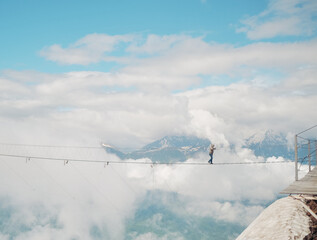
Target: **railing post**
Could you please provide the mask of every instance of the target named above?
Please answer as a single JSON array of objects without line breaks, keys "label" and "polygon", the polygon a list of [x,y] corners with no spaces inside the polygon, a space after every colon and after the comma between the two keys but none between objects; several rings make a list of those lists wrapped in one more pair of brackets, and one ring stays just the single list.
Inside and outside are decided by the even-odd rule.
[{"label": "railing post", "polygon": [[298,148],[297,143],[297,135],[295,135],[295,181],[298,181],[298,151],[297,146]]},{"label": "railing post", "polygon": [[311,170],[311,160],[310,147],[310,140],[308,140],[308,154],[309,168],[309,173]]},{"label": "railing post", "polygon": [[315,153],[316,157],[315,155],[316,159],[315,158],[316,162],[315,168],[316,166],[317,168],[317,140],[315,140]]}]

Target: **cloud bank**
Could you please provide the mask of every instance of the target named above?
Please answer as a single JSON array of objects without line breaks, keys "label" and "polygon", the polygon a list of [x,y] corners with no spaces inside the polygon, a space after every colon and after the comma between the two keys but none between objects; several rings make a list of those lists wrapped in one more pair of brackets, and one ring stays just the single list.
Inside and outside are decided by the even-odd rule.
[{"label": "cloud bank", "polygon": [[[171,210],[175,215],[179,216],[192,223],[201,218],[209,218],[245,226],[251,222],[263,209],[265,204],[273,200],[282,187],[286,186],[289,182],[293,167],[293,163],[251,166],[216,166],[212,167],[204,166],[182,165],[169,166],[153,165],[105,164],[105,160],[121,161],[112,155],[108,155],[101,149],[65,148],[59,147],[51,148],[35,146],[7,146],[1,145],[1,151],[9,153],[59,157],[99,160],[104,162],[94,164],[70,162],[66,164],[62,162],[15,158],[1,157],[1,181],[7,183],[0,186],[1,197],[0,202],[1,209],[6,209],[7,213],[2,219],[5,231],[1,231],[4,239],[12,235],[16,239],[83,239],[97,239],[101,238],[114,239],[123,239],[129,234],[134,239],[141,239],[150,236],[160,239],[169,239],[173,236],[182,239],[186,239],[184,235],[176,229],[164,236],[158,235],[154,232],[140,233],[127,232],[125,223],[129,219],[134,219],[135,215],[142,204],[144,197],[152,204],[160,204]],[[218,150],[216,157],[218,162],[235,161],[261,161],[252,152],[241,149],[231,150],[224,148]],[[164,215],[153,215],[149,224],[160,224]],[[189,159],[188,162],[200,162],[207,159],[203,158]],[[148,195],[148,192],[160,191],[159,195]],[[271,158],[267,161],[280,161],[284,159]],[[168,193],[173,194],[171,198],[161,193]],[[150,161],[149,159],[140,159],[135,161]],[[196,233],[204,235],[204,229]]]}]

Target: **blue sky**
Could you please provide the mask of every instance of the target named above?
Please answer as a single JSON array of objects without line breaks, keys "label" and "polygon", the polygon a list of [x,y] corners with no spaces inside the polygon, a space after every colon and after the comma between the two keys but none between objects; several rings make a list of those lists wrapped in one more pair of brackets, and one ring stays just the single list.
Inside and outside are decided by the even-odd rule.
[{"label": "blue sky", "polygon": [[[109,71],[119,63],[98,61],[84,66],[76,64],[65,65],[50,61],[42,57],[39,52],[44,48],[56,44],[60,45],[65,48],[87,35],[96,33],[98,34],[117,35],[132,34],[146,37],[151,33],[159,36],[184,34],[194,37],[203,37],[205,42],[213,42],[221,44],[230,44],[234,46],[243,46],[257,42],[292,42],[313,39],[316,34],[314,27],[310,26],[313,30],[310,34],[291,33],[277,33],[271,37],[251,39],[245,31],[238,31],[246,25],[242,22],[248,19],[257,18],[257,25],[277,19],[289,19],[292,13],[285,13],[282,6],[269,11],[271,4],[279,1],[253,1],[247,0],[237,1],[231,0],[221,1],[201,0],[173,1],[96,1],[92,3],[88,1],[12,1],[1,1],[0,6],[0,26],[2,33],[0,51],[0,70],[12,69],[17,70],[32,70],[51,73],[85,70],[102,71]],[[309,13],[307,24],[314,25],[316,18],[315,14]],[[294,8],[302,7],[293,1]],[[127,54],[122,47],[121,54]],[[304,22],[295,27],[301,27]],[[261,17],[265,11],[269,12]]]},{"label": "blue sky", "polygon": [[[201,1],[197,0],[183,1],[96,1],[14,1],[0,1],[0,27],[2,31],[0,52],[1,56],[1,69],[31,70],[54,72],[82,69],[76,66],[66,68],[44,60],[38,53],[43,47],[55,44],[59,44],[65,47],[87,34],[100,33],[114,35],[131,33],[145,35],[150,34],[165,35],[186,33],[192,36],[203,36],[208,41],[241,45],[251,42],[242,34],[236,32],[242,18],[260,13],[269,1]],[[104,66],[96,64],[85,68],[101,70]]]}]

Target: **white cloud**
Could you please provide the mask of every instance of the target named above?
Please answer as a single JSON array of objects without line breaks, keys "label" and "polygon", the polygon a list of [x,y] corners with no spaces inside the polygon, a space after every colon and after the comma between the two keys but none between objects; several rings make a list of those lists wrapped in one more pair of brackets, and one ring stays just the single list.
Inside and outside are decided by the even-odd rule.
[{"label": "white cloud", "polygon": [[[45,162],[33,159],[26,163],[24,159],[10,159],[1,157],[1,180],[6,179],[7,184],[1,186],[1,204],[5,195],[8,200],[7,207],[11,212],[6,220],[8,226],[7,230],[10,234],[17,233],[16,239],[57,239],[64,239],[79,238],[92,239],[91,230],[95,225],[103,234],[109,235],[109,239],[123,239],[125,219],[131,217],[135,208],[135,202],[142,194],[142,189],[135,187],[133,193],[128,187],[109,166],[105,169],[102,164],[77,164],[69,163],[65,166],[60,162]],[[19,150],[28,151],[31,156],[34,151],[43,156],[60,154],[65,156],[86,159],[112,159],[101,149],[100,151],[77,149],[55,149],[30,147]],[[125,178],[121,169],[120,174]]]},{"label": "white cloud", "polygon": [[[120,164],[79,163],[71,162],[65,165],[61,162],[50,161],[17,159],[1,157],[0,180],[6,183],[0,186],[1,197],[6,195],[6,204],[2,204],[12,211],[7,219],[8,233],[14,231],[17,235],[16,239],[47,239],[51,237],[58,239],[82,238],[89,239],[94,239],[91,230],[95,228],[101,234],[111,239],[124,239],[126,219],[133,219],[136,209],[146,196],[146,192],[158,190],[177,193],[179,204],[162,198],[151,198],[152,204],[160,203],[165,205],[176,214],[193,220],[192,216],[199,217],[207,217],[238,224],[247,225],[262,210],[264,205],[275,198],[278,192],[290,182],[293,171],[293,163],[265,165],[235,166],[210,166],[177,165],[171,166],[154,165],[151,169],[150,165]],[[56,148],[13,146],[1,146],[1,152],[24,154],[81,159],[121,161],[107,154],[101,149]],[[232,151],[225,148],[216,150],[215,161],[222,162],[259,161],[252,152],[239,149]],[[173,236],[182,239],[182,235],[173,232],[159,237],[149,232],[134,237],[141,240],[149,235],[159,239],[169,239]],[[159,213],[146,220],[149,226],[162,226],[162,215]],[[188,162],[201,162],[207,160],[203,158],[189,159]],[[139,159],[138,161],[150,161],[145,159]],[[251,204],[245,205],[245,200]]]},{"label": "white cloud", "polygon": [[[248,38],[253,39],[258,39],[273,38],[280,35],[284,36],[295,35],[299,35],[302,33],[302,29],[298,27],[300,20],[298,17],[291,17],[293,18],[283,19],[279,19],[273,20],[269,22],[266,22],[258,26],[254,26],[255,29],[247,32],[247,34]],[[245,21],[244,23],[246,24],[249,22]],[[255,25],[250,23],[249,23],[251,25]]]},{"label": "white cloud", "polygon": [[251,222],[264,210],[263,206],[259,205],[249,206],[242,205],[241,203],[235,203],[233,204],[229,202],[223,202],[225,203],[209,201],[203,202],[201,201],[197,202],[193,201],[189,202],[186,208],[188,212],[194,215],[206,217],[212,217],[217,219],[240,224],[246,226]]},{"label": "white cloud", "polygon": [[[88,64],[103,61],[110,61],[123,62],[127,65],[116,72],[112,72],[112,84],[127,86],[135,85],[140,88],[145,89],[159,88],[160,89],[178,89],[182,90],[199,83],[199,75],[211,75],[215,76],[224,74],[230,77],[235,77],[239,76],[246,77],[254,76],[258,69],[273,70],[280,72],[290,71],[297,68],[309,65],[316,65],[317,60],[314,51],[317,47],[316,40],[293,43],[259,43],[236,47],[232,45],[228,45],[205,42],[202,37],[195,38],[184,35],[169,35],[165,36],[149,35],[144,42],[132,37],[124,35],[111,36],[95,35],[89,35],[84,38],[79,40],[70,48],[64,49],[59,46],[54,46],[42,52],[47,58],[61,63],[70,64]],[[121,42],[127,43],[119,49],[125,55],[117,56],[110,56],[115,50],[115,46]]]},{"label": "white cloud", "polygon": [[302,36],[300,35],[311,36],[316,30],[316,20],[317,6],[316,1],[312,0],[298,1],[300,0],[271,0],[267,9],[259,14],[255,16],[249,17],[243,20],[242,23],[244,26],[238,29],[237,32],[246,32],[248,38],[253,40],[260,39],[273,38],[279,36]]},{"label": "white cloud", "polygon": [[[237,47],[230,45],[225,45],[214,43],[207,43],[200,38],[190,38],[176,44],[169,49],[158,56],[147,58],[139,59],[139,61],[132,62],[124,68],[119,71],[127,76],[135,76],[136,84],[141,87],[149,89],[150,83],[158,84],[160,79],[160,85],[168,89],[185,89],[191,86],[199,85],[200,81],[199,76],[203,75],[212,77],[223,75],[233,79],[251,79],[266,71],[269,73],[274,72],[288,75],[305,66],[316,66],[317,61],[316,57],[313,53],[317,46],[316,40],[294,43],[258,43]],[[134,81],[131,77],[130,82]]]},{"label": "white cloud", "polygon": [[[105,53],[111,54],[117,43],[125,41],[126,45],[119,49],[126,55],[117,57],[116,61],[125,61],[125,66],[114,71],[105,73],[99,72],[72,72],[55,76],[55,80],[48,76],[42,76],[38,73],[26,72],[26,75],[32,76],[36,79],[40,78],[47,79],[46,84],[38,84],[38,90],[44,93],[56,91],[59,87],[61,94],[71,88],[79,89],[85,86],[96,89],[127,89],[132,88],[151,93],[178,91],[183,91],[192,87],[196,87],[208,79],[220,79],[224,77],[231,79],[238,79],[246,81],[254,80],[261,84],[269,80],[271,84],[281,81],[281,77],[296,76],[298,71],[302,71],[303,68],[309,68],[313,71],[316,67],[317,59],[314,53],[317,49],[317,39],[293,43],[258,43],[241,46],[236,46],[205,42],[202,37],[195,38],[184,35],[169,35],[165,36],[149,35],[144,41],[124,35],[112,36],[94,34],[81,39],[69,49],[62,49],[66,52],[71,51],[80,51],[80,58],[70,54],[71,58],[78,59],[67,63],[88,64],[92,62],[107,61],[108,57],[104,57]],[[5,73],[4,76],[8,75],[17,79],[23,79],[18,73]],[[64,53],[57,53],[57,58],[64,59]],[[89,60],[81,60],[81,58]]]},{"label": "white cloud", "polygon": [[292,91],[297,93],[299,95],[306,96],[304,95],[314,96],[317,91],[317,86],[315,77],[317,73],[317,69],[315,67],[311,66],[307,66],[299,69],[295,72],[286,78],[281,84],[281,88],[286,92]]},{"label": "white cloud", "polygon": [[190,36],[186,35],[168,35],[162,36],[151,34],[146,37],[146,38],[145,42],[138,43],[136,42],[129,46],[127,49],[128,52],[136,53],[141,54],[158,54],[160,55],[166,51],[171,49],[175,45],[187,40],[191,38]]},{"label": "white cloud", "polygon": [[[178,193],[193,199],[193,201],[200,201],[204,200],[209,201],[250,201],[256,203],[261,203],[273,200],[283,186],[285,188],[293,179],[293,174],[294,163],[290,163],[267,165],[244,165],[240,166],[232,165],[227,166],[217,165],[211,167],[201,166],[203,167],[196,166],[190,167],[181,165],[173,167],[158,166],[154,167],[155,184],[156,188],[171,191],[177,191]],[[263,161],[263,159],[255,157],[251,151],[245,153],[243,149],[238,149],[235,151],[229,151],[224,148],[218,148],[214,158],[214,162],[246,162]],[[203,162],[208,160],[206,156],[201,156],[188,162]],[[154,187],[150,183],[148,187]],[[284,159],[277,159],[280,161]]]},{"label": "white cloud", "polygon": [[[273,129],[278,132],[296,132],[305,126],[310,126],[314,125],[314,114],[311,110],[313,107],[312,103],[316,101],[316,95],[307,90],[305,85],[302,89],[300,83],[293,88],[289,86],[288,90],[284,87],[284,83],[268,87],[259,87],[248,84],[234,84],[227,86],[217,86],[194,90],[179,94],[182,96],[186,96],[189,101],[188,107],[191,118],[190,124],[186,128],[187,132],[195,133],[195,135],[209,138],[212,142],[216,142],[225,146],[229,143],[242,144],[242,140],[261,130]],[[304,92],[308,91],[309,94],[305,95],[296,93],[301,89]],[[313,84],[309,88],[314,89],[317,84]],[[303,120],[304,115],[309,117]]]},{"label": "white cloud", "polygon": [[184,240],[184,238],[177,233],[171,233],[166,235],[160,236],[157,235],[157,234],[149,232],[150,233],[145,233],[140,235],[133,239],[136,240],[149,240],[147,239],[156,240],[166,240],[171,239],[180,240]]},{"label": "white cloud", "polygon": [[[162,76],[151,75],[149,68],[142,70],[140,64],[139,69],[148,75],[147,79],[141,80],[136,76],[142,76],[142,72],[137,75],[130,70],[125,69],[117,73],[87,72],[73,72],[43,76],[37,73],[27,72],[6,73],[0,80],[1,101],[0,106],[2,123],[9,126],[3,130],[2,138],[22,138],[28,141],[42,142],[45,137],[55,135],[55,142],[60,138],[75,142],[79,139],[84,143],[95,143],[99,141],[105,141],[123,147],[139,147],[146,143],[166,135],[187,133],[209,138],[213,141],[226,145],[231,142],[239,143],[245,138],[260,130],[272,129],[285,132],[294,132],[302,126],[309,126],[314,124],[314,113],[311,109],[312,103],[316,101],[316,93],[315,68],[313,56],[304,56],[304,52],[308,52],[309,47],[301,46],[305,49],[302,54],[303,60],[299,55],[294,65],[305,65],[289,71],[293,74],[286,75],[283,79],[268,85],[255,83],[247,81],[226,86],[213,86],[191,90],[173,95],[169,90],[178,89],[177,85],[185,84],[189,86],[191,81],[196,82],[196,76],[191,77],[185,74],[188,83],[181,82],[183,77],[175,78],[167,73]],[[34,74],[34,80],[31,85],[28,79],[32,79]],[[32,132],[37,132],[38,136],[33,136]],[[156,71],[165,71],[164,67]],[[53,141],[51,137],[45,141]],[[293,47],[300,48],[301,44]],[[19,134],[20,130],[26,134]],[[286,48],[283,52],[288,52]]]},{"label": "white cloud", "polygon": [[87,65],[91,63],[95,63],[101,61],[118,61],[119,58],[106,54],[115,50],[115,47],[120,43],[127,43],[132,41],[134,37],[131,35],[116,35],[112,36],[104,34],[98,34],[90,34],[72,44],[68,48],[64,48],[57,44],[47,47],[40,51],[40,55],[44,57],[49,60],[57,62],[61,64],[74,64]]}]

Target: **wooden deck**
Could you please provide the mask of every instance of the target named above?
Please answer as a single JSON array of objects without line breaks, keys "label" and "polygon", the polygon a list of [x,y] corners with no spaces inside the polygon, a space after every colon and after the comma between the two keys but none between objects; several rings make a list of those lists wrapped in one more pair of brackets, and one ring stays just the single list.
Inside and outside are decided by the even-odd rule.
[{"label": "wooden deck", "polygon": [[317,195],[317,167],[315,167],[312,171],[307,173],[306,176],[299,180],[294,182],[281,192],[279,193],[284,194],[298,194],[313,195]]}]

